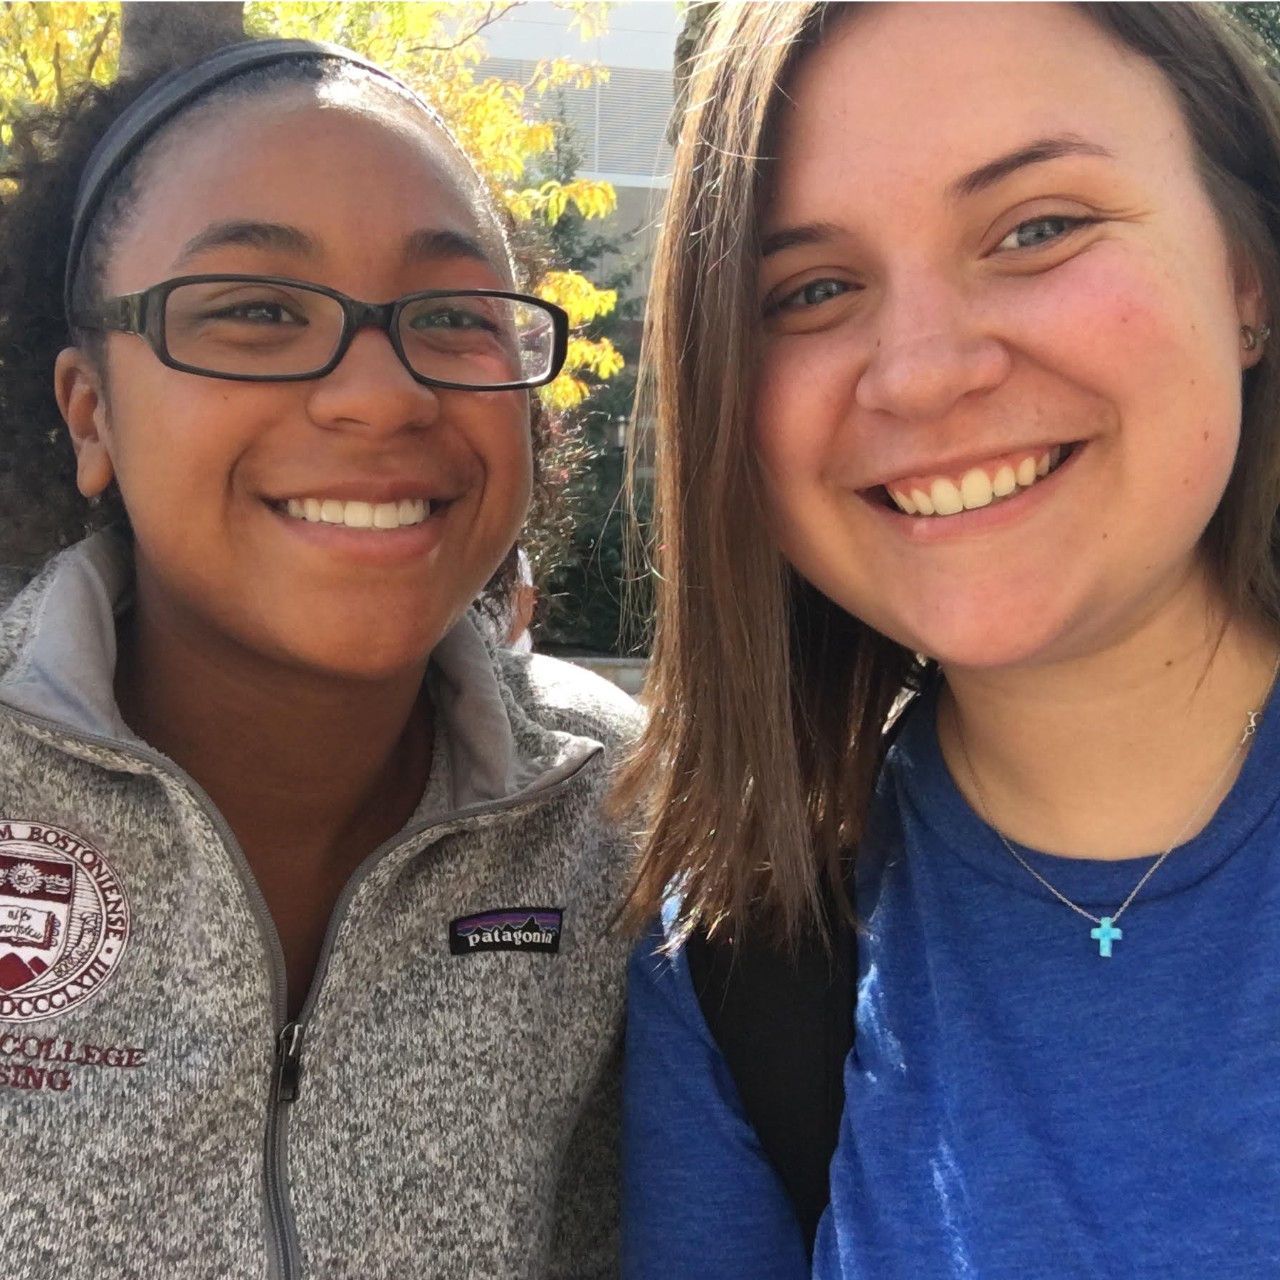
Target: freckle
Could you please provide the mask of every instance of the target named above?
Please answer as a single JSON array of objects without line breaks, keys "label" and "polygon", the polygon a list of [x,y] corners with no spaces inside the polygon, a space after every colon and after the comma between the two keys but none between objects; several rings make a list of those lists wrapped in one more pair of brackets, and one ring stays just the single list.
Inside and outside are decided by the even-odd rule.
[{"label": "freckle", "polygon": [[1104,530],[1101,535],[1101,539],[1104,541],[1108,540],[1109,534]]},{"label": "freckle", "polygon": [[1165,667],[1171,667],[1173,664],[1173,660],[1168,658],[1165,662]]},{"label": "freckle", "polygon": [[1210,433],[1206,430],[1203,434],[1203,438],[1204,442],[1208,442],[1210,438]]}]

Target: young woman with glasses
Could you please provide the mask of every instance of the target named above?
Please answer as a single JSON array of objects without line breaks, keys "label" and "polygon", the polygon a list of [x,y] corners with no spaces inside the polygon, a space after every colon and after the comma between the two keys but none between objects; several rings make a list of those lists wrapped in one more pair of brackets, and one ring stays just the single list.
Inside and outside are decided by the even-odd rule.
[{"label": "young woman with glasses", "polygon": [[[805,1239],[779,1171],[764,1154],[711,1024],[721,1010],[691,978],[689,932],[736,956],[771,937],[782,956],[845,891],[856,980],[828,1029],[852,1028],[839,1130],[811,1271],[824,1280],[1271,1277],[1280,1272],[1280,723],[1273,694],[1280,636],[1280,364],[1271,332],[1280,295],[1280,100],[1258,54],[1229,27],[1224,5],[721,4],[694,64],[654,291],[650,351],[657,435],[661,613],[647,698],[653,716],[623,793],[650,799],[652,830],[634,901],[636,921],[666,912],[635,960],[629,1017],[624,1230],[628,1276],[670,1280],[810,1275]],[[800,1082],[774,1079],[775,1111],[800,1110]],[[759,1013],[758,1044],[779,1034]]]},{"label": "young woman with glasses", "polygon": [[628,844],[599,814],[608,754],[634,729],[635,710],[609,685],[545,659],[493,651],[474,605],[501,613],[538,474],[537,388],[557,375],[566,351],[566,316],[518,288],[507,241],[486,187],[433,112],[403,84],[353,53],[304,41],[238,45],[154,82],[87,91],[66,115],[29,124],[30,153],[0,214],[0,365],[6,521],[29,562],[53,551],[0,617],[0,1106],[10,1143],[1,1235],[14,1274],[122,1276],[606,1276],[615,1265],[617,1060],[624,944],[605,929],[628,866]]}]

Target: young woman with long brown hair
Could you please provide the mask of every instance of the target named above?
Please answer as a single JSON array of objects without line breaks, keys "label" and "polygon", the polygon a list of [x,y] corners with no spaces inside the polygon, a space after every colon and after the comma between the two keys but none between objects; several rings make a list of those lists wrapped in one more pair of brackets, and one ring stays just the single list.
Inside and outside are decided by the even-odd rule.
[{"label": "young woman with long brown hair", "polygon": [[658,435],[661,596],[648,731],[622,791],[650,802],[649,849],[632,902],[635,920],[663,916],[633,962],[629,1042],[626,1268],[638,1278],[806,1275],[805,1240],[702,1014],[683,943],[694,930],[735,945],[768,934],[783,953],[848,886],[858,949],[854,1047],[844,1067],[844,1111],[813,1262],[819,1277],[1273,1276],[1280,1263],[1280,716],[1268,709],[1280,645],[1280,370],[1269,329],[1280,292],[1280,106],[1255,54],[1214,7],[1191,5],[722,5],[695,64],[654,295],[650,394]]}]

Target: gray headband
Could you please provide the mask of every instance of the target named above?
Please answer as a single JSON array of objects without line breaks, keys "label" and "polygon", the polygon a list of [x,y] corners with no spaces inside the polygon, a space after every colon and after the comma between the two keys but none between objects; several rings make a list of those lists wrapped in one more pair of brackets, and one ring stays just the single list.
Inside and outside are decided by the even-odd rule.
[{"label": "gray headband", "polygon": [[438,115],[422,98],[395,76],[355,52],[333,44],[293,39],[248,41],[223,48],[191,66],[168,73],[156,81],[115,120],[93,150],[81,176],[77,192],[65,270],[63,301],[69,325],[71,318],[73,285],[87,236],[107,188],[150,138],[185,108],[215,88],[252,69],[290,60],[336,59],[359,67],[397,86],[440,123]]}]

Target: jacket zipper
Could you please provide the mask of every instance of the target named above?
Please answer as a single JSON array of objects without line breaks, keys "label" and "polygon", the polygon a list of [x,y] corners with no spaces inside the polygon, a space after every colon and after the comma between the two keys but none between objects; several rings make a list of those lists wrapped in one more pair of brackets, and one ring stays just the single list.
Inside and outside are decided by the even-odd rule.
[{"label": "jacket zipper", "polygon": [[388,854],[450,824],[503,811],[552,796],[573,782],[599,751],[589,752],[570,773],[531,797],[524,793],[450,812],[429,823],[402,832],[370,853],[345,883],[329,919],[313,978],[296,1022],[286,1020],[287,985],[282,945],[261,889],[232,830],[200,786],[192,777],[162,754],[122,745],[114,739],[72,732],[56,722],[8,707],[3,710],[17,722],[32,725],[62,740],[105,749],[139,763],[182,784],[216,832],[237,871],[264,939],[272,979],[273,1019],[280,1028],[276,1036],[273,1082],[269,1098],[264,1147],[264,1191],[267,1204],[266,1227],[270,1280],[297,1280],[301,1273],[300,1253],[288,1188],[287,1157],[287,1105],[297,1099],[302,1083],[301,1047],[306,1025],[326,972],[339,925],[358,886]]},{"label": "jacket zipper", "polygon": [[264,1182],[270,1241],[273,1253],[274,1275],[280,1280],[291,1280],[300,1273],[300,1258],[295,1224],[288,1193],[286,1145],[288,1115],[286,1106],[297,1098],[301,1080],[301,1050],[304,1026],[297,1021],[285,1023],[277,1039],[274,1083],[268,1109],[265,1139]]}]

